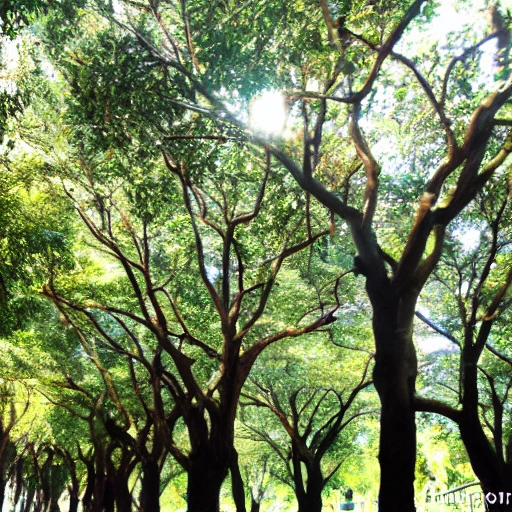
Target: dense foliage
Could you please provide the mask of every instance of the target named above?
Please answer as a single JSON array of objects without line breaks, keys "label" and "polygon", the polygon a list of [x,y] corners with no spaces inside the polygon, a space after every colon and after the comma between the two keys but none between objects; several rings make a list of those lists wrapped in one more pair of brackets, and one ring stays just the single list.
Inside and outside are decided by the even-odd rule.
[{"label": "dense foliage", "polygon": [[[166,510],[219,511],[219,504],[237,511],[275,509],[317,512],[346,500],[379,501],[379,512],[410,512],[429,494],[478,479],[484,493],[512,492],[511,353],[508,334],[511,297],[509,154],[512,150],[509,12],[499,5],[474,7],[462,0],[450,8],[426,1],[175,1],[4,2],[0,8],[2,68],[0,74],[0,341],[2,349],[0,384],[0,503],[7,499],[21,510],[150,511]],[[450,15],[461,22],[454,31],[442,31],[438,25]],[[464,10],[478,16],[464,23]]]}]

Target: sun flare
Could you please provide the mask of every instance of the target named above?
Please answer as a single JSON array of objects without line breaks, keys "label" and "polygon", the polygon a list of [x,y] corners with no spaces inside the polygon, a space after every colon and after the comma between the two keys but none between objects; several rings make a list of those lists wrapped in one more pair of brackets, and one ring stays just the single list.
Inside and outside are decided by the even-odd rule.
[{"label": "sun flare", "polygon": [[257,133],[269,137],[278,137],[283,133],[287,118],[287,112],[285,99],[283,95],[276,91],[265,91],[252,101],[249,110],[249,121],[250,127]]}]

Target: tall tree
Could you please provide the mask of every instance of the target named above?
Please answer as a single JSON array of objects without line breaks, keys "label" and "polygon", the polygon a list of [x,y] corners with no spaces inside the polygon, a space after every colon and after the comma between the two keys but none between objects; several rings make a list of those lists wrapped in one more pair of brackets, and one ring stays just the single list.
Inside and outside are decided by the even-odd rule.
[{"label": "tall tree", "polygon": [[[218,511],[220,487],[230,470],[236,484],[237,469],[234,445],[234,426],[240,392],[256,359],[265,348],[284,339],[305,335],[335,321],[341,275],[330,275],[318,295],[294,275],[300,253],[330,233],[330,219],[323,209],[310,207],[306,229],[300,193],[288,195],[294,182],[273,165],[268,151],[255,156],[240,139],[238,129],[225,138],[214,135],[217,123],[206,120],[203,128],[212,132],[211,136],[196,135],[200,120],[174,105],[165,80],[166,69],[146,52],[141,62],[135,41],[113,27],[102,27],[96,32],[85,33],[57,58],[69,95],[54,95],[55,104],[46,111],[48,125],[61,121],[62,98],[66,106],[63,119],[71,126],[67,133],[51,132],[46,140],[26,138],[46,154],[50,174],[62,179],[65,193],[73,205],[91,247],[81,259],[93,258],[112,269],[110,276],[98,275],[95,288],[70,274],[54,272],[43,291],[70,325],[87,340],[82,346],[101,344],[105,350],[124,354],[139,387],[143,387],[136,367],[141,365],[150,377],[152,398],[145,403],[156,432],[152,439],[160,439],[188,475],[187,501],[190,511]],[[113,392],[108,397],[116,407],[115,420],[125,440],[132,424]],[[297,302],[291,307],[282,305],[288,282],[296,286]],[[188,443],[181,446],[173,432],[179,419],[187,428]],[[96,365],[109,388],[107,367]],[[93,360],[96,356],[94,349],[86,352]],[[241,495],[235,484],[235,500]]]},{"label": "tall tree", "polygon": [[[185,2],[123,4],[123,10],[103,11],[136,37],[139,43],[168,73],[169,84],[184,84],[181,95],[172,97],[173,102],[198,114],[247,129],[242,116],[233,114],[233,103],[248,101],[257,89],[283,88],[298,122],[302,122],[302,133],[291,141],[278,141],[256,132],[250,142],[271,154],[294,178],[307,195],[315,198],[347,225],[357,254],[355,263],[366,281],[366,290],[372,306],[376,357],[374,382],[381,401],[380,462],[381,466],[380,511],[414,511],[414,476],[416,445],[415,406],[417,362],[413,340],[413,327],[417,298],[440,259],[448,224],[455,219],[500,168],[512,149],[510,131],[497,128],[496,119],[512,95],[512,84],[508,70],[484,95],[480,91],[479,59],[470,60],[491,38],[508,41],[506,24],[492,25],[486,36],[461,45],[452,43],[448,52],[427,51],[408,45],[412,58],[399,52],[408,47],[398,41],[412,38],[432,17],[432,8],[423,0],[408,3],[396,2],[329,4],[281,3],[278,8],[256,1],[241,5],[212,2],[190,6]],[[425,137],[416,139],[430,159],[422,161],[415,211],[410,212],[407,230],[401,234],[398,247],[387,247],[381,209],[387,207],[382,168],[372,150],[371,138],[364,135],[361,120],[383,111],[378,94],[406,101],[409,86],[414,107],[426,113],[429,122],[422,125]],[[398,64],[411,75],[393,73]],[[139,12],[145,28],[132,21]],[[435,72],[431,72],[431,54],[436,53]]]},{"label": "tall tree", "polygon": [[[482,44],[497,38],[502,56],[510,39],[496,8],[486,35],[467,29],[463,38],[448,40],[448,52],[414,45],[416,34],[432,20],[433,10],[427,2],[358,2],[309,4],[284,1],[278,8],[256,0],[242,5],[206,2],[188,6],[186,2],[94,3],[95,13],[81,18],[91,22],[86,37],[98,28],[100,36],[84,42],[73,29],[83,25],[50,23],[55,58],[68,80],[77,154],[86,178],[81,181],[89,195],[89,205],[75,197],[84,222],[105,250],[112,250],[135,291],[141,319],[174,361],[192,404],[209,407],[208,393],[198,393],[194,381],[187,381],[187,361],[167,344],[165,313],[155,298],[160,290],[151,279],[145,251],[152,248],[144,230],[150,224],[144,219],[134,229],[112,199],[113,188],[98,189],[98,162],[109,179],[139,165],[161,145],[168,170],[178,178],[196,246],[201,279],[220,322],[224,346],[217,353],[227,374],[220,383],[234,382],[234,393],[221,394],[221,400],[237,396],[240,382],[229,363],[245,361],[249,352],[224,352],[225,347],[237,347],[238,304],[253,291],[272,289],[274,278],[246,289],[238,269],[238,292],[229,273],[231,253],[237,260],[236,236],[244,223],[226,207],[220,224],[210,215],[216,202],[207,200],[198,177],[204,169],[219,174],[219,166],[202,166],[196,155],[210,152],[214,143],[249,141],[261,160],[270,154],[303,188],[304,231],[310,244],[316,236],[312,226],[312,196],[345,222],[356,252],[355,265],[364,277],[372,309],[376,356],[374,381],[381,400],[381,511],[414,511],[415,421],[415,383],[418,371],[412,333],[417,298],[439,261],[448,227],[493,176],[502,176],[500,170],[512,147],[506,115],[512,87],[505,59],[499,57],[496,81],[490,87],[479,58]],[[288,139],[273,138],[246,127],[244,109],[257,93],[270,88],[283,90],[295,136]],[[414,208],[404,208],[408,217],[389,219],[394,182],[406,167],[415,173]],[[391,155],[398,141],[375,120],[391,113],[410,129],[418,129],[410,154]],[[222,255],[205,264],[210,247],[196,220],[200,219],[222,238]],[[148,201],[158,201],[141,187],[130,192],[141,212]],[[178,324],[177,339],[191,340],[185,320],[173,311]],[[108,229],[115,217],[129,245],[122,245]],[[391,143],[380,155],[372,145],[378,137]],[[220,271],[222,282],[218,291],[211,277],[212,267]],[[107,18],[126,31],[122,37],[112,25],[106,30]],[[122,156],[114,147],[122,143],[126,151]],[[237,410],[226,403],[227,417]],[[139,184],[149,181],[141,170]],[[180,141],[189,145],[186,151],[176,145]],[[283,190],[294,186],[283,179]],[[53,298],[66,299],[54,290]]]},{"label": "tall tree", "polygon": [[[279,381],[274,374],[272,379],[261,376],[258,382],[252,379],[252,385],[244,394],[244,405],[267,409],[273,414],[284,431],[283,436],[276,436],[275,430],[269,427],[268,416],[260,414],[256,424],[246,419],[243,424],[260,439],[270,445],[285,466],[287,477],[284,481],[292,485],[297,499],[299,512],[322,512],[322,492],[331,479],[340,468],[345,459],[341,454],[343,448],[352,444],[347,438],[339,439],[349,430],[348,426],[357,418],[367,413],[363,408],[363,403],[354,408],[354,403],[359,393],[370,385],[372,381],[366,380],[371,357],[364,370],[361,378],[347,394],[332,388],[323,389],[314,385],[308,386],[303,378],[299,388],[294,387],[293,373],[301,374],[300,366],[289,362],[281,370],[291,382],[286,384]],[[332,451],[339,457],[327,468],[326,461]],[[285,437],[284,445],[277,438]],[[342,448],[334,451],[337,446]]]},{"label": "tall tree", "polygon": [[[512,448],[507,410],[512,385],[510,352],[503,341],[510,319],[512,268],[509,255],[510,235],[510,197],[508,189],[502,190],[499,182],[496,178],[480,194],[472,216],[466,215],[450,238],[435,277],[440,300],[448,301],[441,318],[433,311],[428,317],[421,315],[429,326],[456,346],[459,358],[459,368],[452,385],[453,395],[450,400],[420,398],[417,402],[419,409],[441,414],[451,419],[457,424],[474,471],[482,485],[489,510],[512,510],[512,499],[500,499],[500,493],[511,493],[512,469],[510,455]],[[472,234],[474,238],[473,247],[460,241]]]}]

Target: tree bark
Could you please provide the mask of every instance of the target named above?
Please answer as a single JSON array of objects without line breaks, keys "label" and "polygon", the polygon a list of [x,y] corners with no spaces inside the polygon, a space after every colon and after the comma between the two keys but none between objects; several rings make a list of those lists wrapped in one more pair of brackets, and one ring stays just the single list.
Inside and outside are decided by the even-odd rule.
[{"label": "tree bark", "polygon": [[110,481],[106,477],[103,488],[103,493],[101,501],[103,508],[100,508],[100,512],[114,512],[115,508],[115,495],[114,490]]},{"label": "tree bark", "polygon": [[32,488],[28,487],[26,493],[26,498],[24,503],[23,512],[29,512],[33,504],[36,492],[35,488]]},{"label": "tree bark", "polygon": [[250,512],[260,512],[261,504],[261,503],[256,501],[252,495],[251,496],[251,507]]},{"label": "tree bark", "polygon": [[227,475],[229,468],[229,453],[222,453],[211,443],[207,443],[209,444],[190,454],[190,465],[188,473],[187,496],[188,512],[219,512],[220,489]]},{"label": "tree bark", "polygon": [[482,427],[482,423],[478,411],[479,403],[478,380],[478,361],[481,353],[477,348],[468,344],[462,351],[462,387],[463,391],[461,419],[459,423],[459,430],[473,470],[481,483],[484,495],[489,512],[512,512],[512,465],[504,460],[504,454],[497,452],[496,448],[492,445]]},{"label": "tree bark", "polygon": [[303,502],[303,508],[299,503],[299,512],[322,512],[322,500],[323,480],[320,466],[314,462],[311,464],[307,464],[307,476],[306,493]]},{"label": "tree bark", "polygon": [[160,512],[160,472],[157,461],[152,459],[147,460],[142,463],[142,481],[140,499],[140,512]]},{"label": "tree bark", "polygon": [[93,494],[95,489],[96,479],[96,474],[94,464],[94,459],[91,460],[83,459],[82,460],[86,466],[87,474],[87,478],[85,490],[82,500],[82,504],[84,512],[89,512],[92,510],[92,506]]},{"label": "tree bark", "polygon": [[[24,485],[23,482],[23,478],[24,458],[20,457],[16,463],[15,472],[15,488],[14,495],[13,506],[16,507],[20,498],[22,494]],[[23,510],[23,503],[20,508],[20,510]]]},{"label": "tree bark", "polygon": [[60,507],[57,500],[52,499],[49,506],[49,511],[52,512],[60,512]]},{"label": "tree bark", "polygon": [[238,455],[237,451],[233,447],[231,460],[230,467],[232,486],[232,494],[236,507],[237,512],[246,512],[245,497],[244,483],[241,474],[238,462]]},{"label": "tree bark", "polygon": [[115,500],[116,510],[118,512],[132,512],[132,497],[128,485],[128,480],[129,476],[124,472],[118,472],[110,478],[110,485],[113,491]]},{"label": "tree bark", "polygon": [[414,495],[415,464],[416,458],[416,433],[414,399],[417,370],[417,362],[412,336],[412,330],[416,298],[415,294],[404,294],[397,298],[393,297],[391,289],[390,293],[383,296],[374,305],[373,327],[376,346],[376,355],[374,371],[374,383],[381,402],[380,438],[379,461],[381,469],[379,499],[379,512],[415,512]]},{"label": "tree bark", "polygon": [[70,478],[70,482],[68,486],[69,500],[69,507],[68,512],[78,512],[80,488],[80,482],[77,475],[76,461],[68,451],[62,452],[64,459],[69,471]]},{"label": "tree bark", "polygon": [[79,496],[77,490],[74,488],[70,490],[69,497],[69,512],[78,512],[79,500]]},{"label": "tree bark", "polygon": [[322,512],[322,500],[321,495],[323,487],[323,480],[320,465],[311,459],[304,462],[307,476],[307,483],[304,485],[300,452],[301,450],[296,441],[292,441],[292,459],[293,471],[294,489],[298,505],[298,512]]},{"label": "tree bark", "polygon": [[[222,384],[219,388],[219,408],[205,408],[201,405],[189,408],[185,420],[188,428],[192,449],[189,456],[187,494],[188,512],[219,512],[220,489],[232,465],[233,458],[236,454],[234,447],[234,425],[239,395],[244,379],[239,377],[236,370],[237,366],[232,359],[235,355],[229,351],[224,362],[224,370]],[[209,422],[206,421],[205,415],[209,415]]]}]

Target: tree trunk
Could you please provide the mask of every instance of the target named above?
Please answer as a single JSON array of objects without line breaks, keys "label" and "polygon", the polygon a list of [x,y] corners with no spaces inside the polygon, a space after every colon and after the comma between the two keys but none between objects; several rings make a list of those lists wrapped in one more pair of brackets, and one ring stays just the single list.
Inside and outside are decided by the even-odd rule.
[{"label": "tree trunk", "polygon": [[306,490],[304,486],[304,478],[303,480],[301,461],[299,455],[300,450],[296,440],[292,438],[291,467],[292,467],[293,483],[294,490],[298,505],[298,511],[303,512],[301,511],[306,510],[307,502],[306,494]]},{"label": "tree trunk", "polygon": [[142,473],[143,471],[140,498],[140,512],[160,512],[160,504],[159,500],[160,496],[160,471],[157,462],[151,458],[143,462],[142,467]]},{"label": "tree trunk", "polygon": [[[6,480],[2,477],[0,477],[0,511],[2,511],[5,497]],[[2,468],[0,468],[0,469],[4,469]]]},{"label": "tree trunk", "polygon": [[251,507],[250,512],[260,512],[261,504],[260,502],[256,501],[252,495],[251,496]]},{"label": "tree trunk", "polygon": [[57,500],[52,499],[50,502],[49,509],[50,512],[60,512],[60,507]]},{"label": "tree trunk", "polygon": [[70,476],[70,483],[68,487],[69,499],[69,507],[68,512],[78,512],[80,488],[80,482],[77,476],[77,471],[76,462],[70,454],[69,452],[65,451],[64,454],[64,458],[68,467],[69,472]]},{"label": "tree trunk", "polygon": [[298,503],[298,512],[322,512],[322,503],[321,494],[316,493],[307,493],[303,496],[297,499]]},{"label": "tree trunk", "polygon": [[482,427],[482,423],[478,411],[479,403],[478,380],[478,363],[480,352],[476,347],[468,344],[463,350],[461,367],[463,396],[462,401],[462,415],[459,425],[461,437],[469,457],[472,468],[482,485],[485,502],[490,512],[512,512],[512,470],[506,462],[502,453],[498,453],[487,437]]},{"label": "tree trunk", "polygon": [[93,495],[96,485],[96,474],[94,464],[94,460],[88,461],[84,459],[83,461],[86,466],[87,472],[87,480],[84,494],[82,500],[82,504],[84,512],[91,512],[92,506]]},{"label": "tree trunk", "polygon": [[132,512],[132,497],[128,485],[128,480],[129,476],[125,471],[120,471],[113,475],[110,480],[110,485],[114,495],[116,508],[116,512]]},{"label": "tree trunk", "polygon": [[[33,512],[41,512],[43,508],[44,501],[43,500],[42,491],[38,490],[35,492],[35,496]],[[28,512],[28,510],[31,510],[29,508],[27,511]]]},{"label": "tree trunk", "polygon": [[[189,456],[187,494],[188,512],[219,512],[220,489],[230,469],[234,448],[234,422],[236,414],[236,401],[232,396],[238,393],[235,386],[230,378],[226,377],[222,387],[219,391],[221,404],[217,411],[207,411],[201,407],[191,407],[188,411],[186,422],[192,449]],[[209,425],[204,416],[209,415]]]},{"label": "tree trunk", "polygon": [[[17,504],[22,494],[24,485],[23,480],[23,476],[24,460],[21,456],[16,463],[15,476],[15,487],[13,504],[15,508]],[[23,503],[20,508],[21,512],[23,509]]]},{"label": "tree trunk", "polygon": [[78,492],[76,488],[72,488],[69,492],[69,512],[78,512],[79,501],[79,497]]},{"label": "tree trunk", "polygon": [[374,370],[374,383],[381,402],[380,439],[379,460],[381,472],[380,477],[379,512],[415,512],[414,495],[415,465],[416,455],[416,430],[414,404],[415,382],[417,374],[417,362],[412,337],[416,297],[412,294],[395,299],[390,293],[374,304],[373,328],[376,346],[376,358]]},{"label": "tree trunk", "polygon": [[36,491],[35,488],[32,488],[28,487],[26,493],[26,498],[24,502],[23,511],[24,512],[29,512],[31,508],[34,501]]},{"label": "tree trunk", "polygon": [[114,490],[110,481],[106,477],[103,489],[103,494],[101,498],[102,507],[99,512],[114,512],[115,508],[114,506],[115,502],[115,495]]},{"label": "tree trunk", "polygon": [[232,494],[236,507],[237,512],[246,512],[245,499],[245,494],[244,483],[241,474],[238,462],[238,454],[233,447],[230,467],[232,486]]},{"label": "tree trunk", "polygon": [[190,467],[188,473],[187,498],[188,512],[219,512],[220,489],[227,475],[229,468],[229,455],[220,453],[211,446],[205,446],[190,455]]},{"label": "tree trunk", "polygon": [[305,495],[299,504],[298,512],[322,512],[322,499],[323,481],[320,466],[314,462],[311,464],[307,464],[307,476],[306,493]]}]

